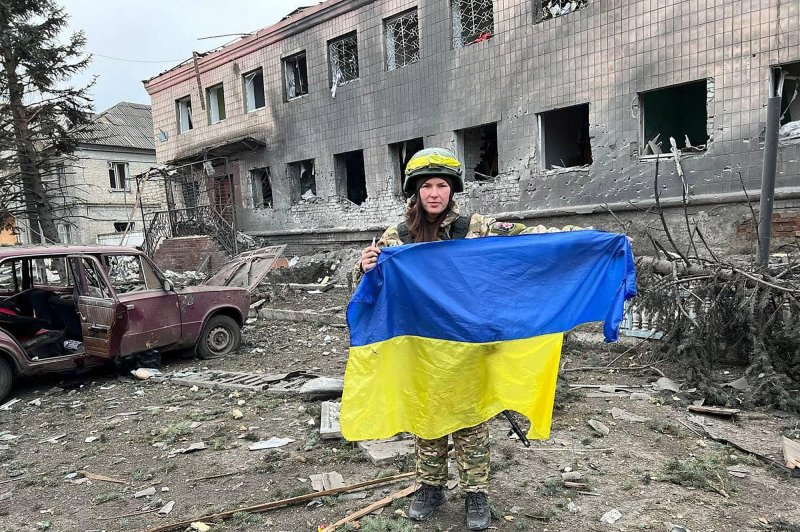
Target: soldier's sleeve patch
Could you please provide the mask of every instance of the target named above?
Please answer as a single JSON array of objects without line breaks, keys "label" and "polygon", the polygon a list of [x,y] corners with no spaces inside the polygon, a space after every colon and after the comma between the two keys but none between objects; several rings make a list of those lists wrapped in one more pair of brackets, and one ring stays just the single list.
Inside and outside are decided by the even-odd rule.
[{"label": "soldier's sleeve patch", "polygon": [[515,235],[520,233],[525,228],[524,224],[507,222],[495,222],[491,224],[489,233],[499,235]]}]

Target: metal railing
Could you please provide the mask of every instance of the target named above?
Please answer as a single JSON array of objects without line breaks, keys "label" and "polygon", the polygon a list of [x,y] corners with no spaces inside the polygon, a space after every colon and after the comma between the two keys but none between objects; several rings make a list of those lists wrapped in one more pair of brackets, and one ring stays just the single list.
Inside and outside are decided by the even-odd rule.
[{"label": "metal railing", "polygon": [[145,215],[145,222],[146,226],[145,235],[146,252],[152,257],[161,242],[167,238],[210,235],[229,255],[236,255],[238,251],[238,246],[233,225],[226,217],[224,213],[219,212],[211,206],[200,206],[196,207],[153,212]]}]

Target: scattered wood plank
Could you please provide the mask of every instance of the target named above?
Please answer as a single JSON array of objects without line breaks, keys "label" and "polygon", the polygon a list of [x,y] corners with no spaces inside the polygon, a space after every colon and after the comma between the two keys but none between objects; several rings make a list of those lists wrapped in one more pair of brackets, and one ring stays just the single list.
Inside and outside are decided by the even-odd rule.
[{"label": "scattered wood plank", "polygon": [[245,471],[233,471],[214,475],[186,479],[185,483],[193,483],[195,482],[220,478],[237,475],[245,473]]},{"label": "scattered wood plank", "polygon": [[371,513],[379,508],[385,507],[397,499],[409,496],[416,490],[416,485],[412,484],[404,489],[381,499],[360,510],[359,510],[332,524],[324,528],[322,532],[332,532],[344,525],[357,520]]},{"label": "scattered wood plank", "polygon": [[170,532],[184,529],[197,521],[206,521],[223,520],[232,516],[238,512],[261,513],[277,508],[303,503],[323,497],[345,493],[380,484],[390,483],[415,476],[415,471],[371,480],[321,492],[308,494],[237,509],[198,517],[187,520],[150,529],[146,532]]},{"label": "scattered wood plank", "polygon": [[127,482],[122,480],[116,479],[102,475],[83,470],[76,471],[81,474],[85,477],[91,480],[101,481],[119,484],[127,484]]},{"label": "scattered wood plank", "polygon": [[586,491],[589,487],[587,483],[570,481],[564,481],[563,484],[565,488],[571,489],[582,490]]},{"label": "scattered wood plank", "polygon": [[728,417],[733,418],[740,414],[741,410],[737,409],[725,408],[708,406],[688,405],[688,411],[698,413]]}]

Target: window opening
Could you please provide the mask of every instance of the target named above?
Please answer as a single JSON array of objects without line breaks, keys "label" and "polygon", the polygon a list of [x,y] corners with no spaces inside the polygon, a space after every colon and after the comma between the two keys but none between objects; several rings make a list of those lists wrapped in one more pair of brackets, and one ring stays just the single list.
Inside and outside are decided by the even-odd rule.
[{"label": "window opening", "polygon": [[366,177],[363,150],[358,150],[339,154],[334,156],[335,170],[338,194],[356,204],[360,205],[366,200],[367,196]]},{"label": "window opening", "polygon": [[302,52],[283,59],[286,95],[287,100],[293,99],[308,93],[308,79],[306,57],[306,53]]},{"label": "window opening", "polygon": [[191,97],[186,97],[176,101],[177,114],[178,120],[178,132],[183,133],[193,129],[193,121],[192,114]]},{"label": "window opening", "polygon": [[535,0],[536,18],[537,22],[539,22],[565,15],[571,13],[588,5],[588,0]]},{"label": "window opening", "polygon": [[218,123],[226,118],[224,92],[222,83],[207,89],[207,94],[209,117],[210,124]]},{"label": "window opening", "polygon": [[328,46],[331,81],[331,92],[333,97],[335,97],[337,87],[344,84],[359,78],[359,72],[357,34],[354,32],[329,42]]},{"label": "window opening", "polygon": [[271,182],[271,172],[269,167],[251,169],[250,173],[252,188],[252,195],[254,204],[254,208],[272,208],[273,204],[273,198]]},{"label": "window opening", "polygon": [[489,39],[493,36],[493,0],[452,0],[451,4],[454,48],[459,48]]},{"label": "window opening", "polygon": [[496,177],[499,172],[497,133],[496,122],[480,126],[456,131],[458,151],[464,164],[464,178],[468,181],[474,180],[483,181]]},{"label": "window opening", "polygon": [[123,190],[130,191],[130,182],[128,178],[128,164],[123,162],[110,162],[108,167],[109,173],[109,180],[111,189],[116,190]]},{"label": "window opening", "polygon": [[71,244],[72,242],[71,229],[71,225],[68,223],[59,223],[57,226],[59,241],[63,244]]},{"label": "window opening", "polygon": [[416,8],[386,20],[385,25],[386,48],[387,54],[387,70],[394,70],[418,61],[420,56],[418,18]]},{"label": "window opening", "polygon": [[405,169],[407,164],[413,155],[424,148],[423,138],[416,138],[405,141],[389,144],[390,158],[392,163],[393,173],[397,186],[396,193],[402,194],[405,178]]},{"label": "window opening", "polygon": [[140,257],[136,255],[115,255],[106,257],[108,276],[112,286],[116,293],[124,293],[142,291],[148,289],[147,283],[144,274]]},{"label": "window opening", "polygon": [[705,151],[708,140],[708,128],[707,103],[709,96],[706,79],[695,82],[658,89],[640,94],[640,102],[643,137],[641,151],[643,155],[657,155],[671,152],[670,138],[674,138],[678,149],[685,152]]},{"label": "window opening", "polygon": [[774,76],[776,82],[779,86],[781,97],[781,116],[779,133],[779,137],[783,139],[789,139],[800,138],[800,62],[784,65],[777,69],[779,75]]},{"label": "window opening", "polygon": [[292,199],[295,203],[301,199],[308,200],[316,197],[316,186],[314,160],[308,159],[287,164],[287,176],[292,184]]},{"label": "window opening", "polygon": [[265,107],[265,96],[263,74],[263,69],[256,70],[243,75],[245,94],[245,100],[246,112],[250,112]]},{"label": "window opening", "polygon": [[113,224],[115,232],[125,232],[134,230],[135,222],[115,222]]},{"label": "window opening", "polygon": [[543,155],[543,168],[547,169],[584,166],[592,163],[591,145],[589,135],[589,104],[583,104],[575,106],[549,111],[539,115],[540,121],[540,143]]}]

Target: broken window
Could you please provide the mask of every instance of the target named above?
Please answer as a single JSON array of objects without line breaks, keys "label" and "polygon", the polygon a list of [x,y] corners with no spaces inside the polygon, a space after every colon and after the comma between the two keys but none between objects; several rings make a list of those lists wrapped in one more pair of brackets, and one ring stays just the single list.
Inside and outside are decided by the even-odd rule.
[{"label": "broken window", "polygon": [[108,165],[110,188],[113,190],[123,190],[130,191],[130,183],[128,177],[128,164],[124,162],[109,162]]},{"label": "broken window", "polygon": [[641,154],[646,155],[657,155],[671,152],[670,137],[675,139],[678,151],[704,151],[708,140],[708,128],[707,103],[709,96],[706,79],[700,81],[654,90],[640,94],[640,104],[643,136]]},{"label": "broken window", "polygon": [[311,199],[316,196],[316,186],[314,160],[310,159],[289,163],[287,165],[287,176],[292,184],[292,199],[294,203],[302,199]]},{"label": "broken window", "polygon": [[479,181],[486,180],[496,177],[499,172],[497,133],[496,123],[492,123],[481,126],[456,131],[457,149],[464,164],[464,177],[466,181],[475,180]]},{"label": "broken window", "polygon": [[534,0],[535,3],[536,17],[537,22],[554,18],[568,14],[586,6],[589,0]]},{"label": "broken window", "polygon": [[415,138],[410,140],[389,144],[390,157],[392,164],[394,180],[397,185],[397,193],[402,194],[405,178],[405,169],[407,164],[413,155],[424,148],[423,138]]},{"label": "broken window", "polygon": [[420,56],[418,16],[416,7],[411,10],[386,20],[385,27],[387,62],[387,70],[393,70],[418,61]]},{"label": "broken window", "polygon": [[800,138],[800,62],[799,62],[776,67],[773,77],[776,87],[775,95],[781,95],[781,111],[779,137],[783,139],[789,139]]},{"label": "broken window", "polygon": [[272,208],[273,204],[273,198],[271,182],[271,172],[269,167],[251,169],[250,173],[252,188],[252,193],[254,208]]},{"label": "broken window", "polygon": [[305,51],[283,59],[286,94],[287,101],[288,100],[304,95],[308,93],[308,77]]},{"label": "broken window", "polygon": [[543,155],[542,160],[543,168],[550,169],[561,167],[574,167],[592,164],[591,145],[589,135],[589,104],[583,104],[546,112],[539,115],[540,148]]},{"label": "broken window", "polygon": [[207,103],[209,115],[209,123],[213,124],[217,123],[226,118],[225,107],[224,90],[222,84],[219,84],[207,89]]},{"label": "broken window", "polygon": [[359,78],[359,72],[358,53],[357,36],[356,31],[329,42],[328,47],[332,94],[335,98],[336,87]]},{"label": "broken window", "polygon": [[357,150],[336,155],[334,157],[337,192],[340,196],[345,197],[352,202],[358,205],[362,204],[367,197],[366,179],[363,150]]},{"label": "broken window", "polygon": [[245,98],[245,111],[250,112],[265,107],[265,96],[263,74],[262,69],[258,69],[243,75]]},{"label": "broken window", "polygon": [[458,48],[486,40],[492,37],[494,32],[493,25],[493,0],[451,0],[453,37],[453,48]]},{"label": "broken window", "polygon": [[135,222],[114,222],[114,232],[124,232],[133,231]]},{"label": "broken window", "polygon": [[186,132],[193,129],[192,107],[191,102],[191,97],[187,95],[187,97],[176,100],[176,107],[178,126],[178,133]]}]

